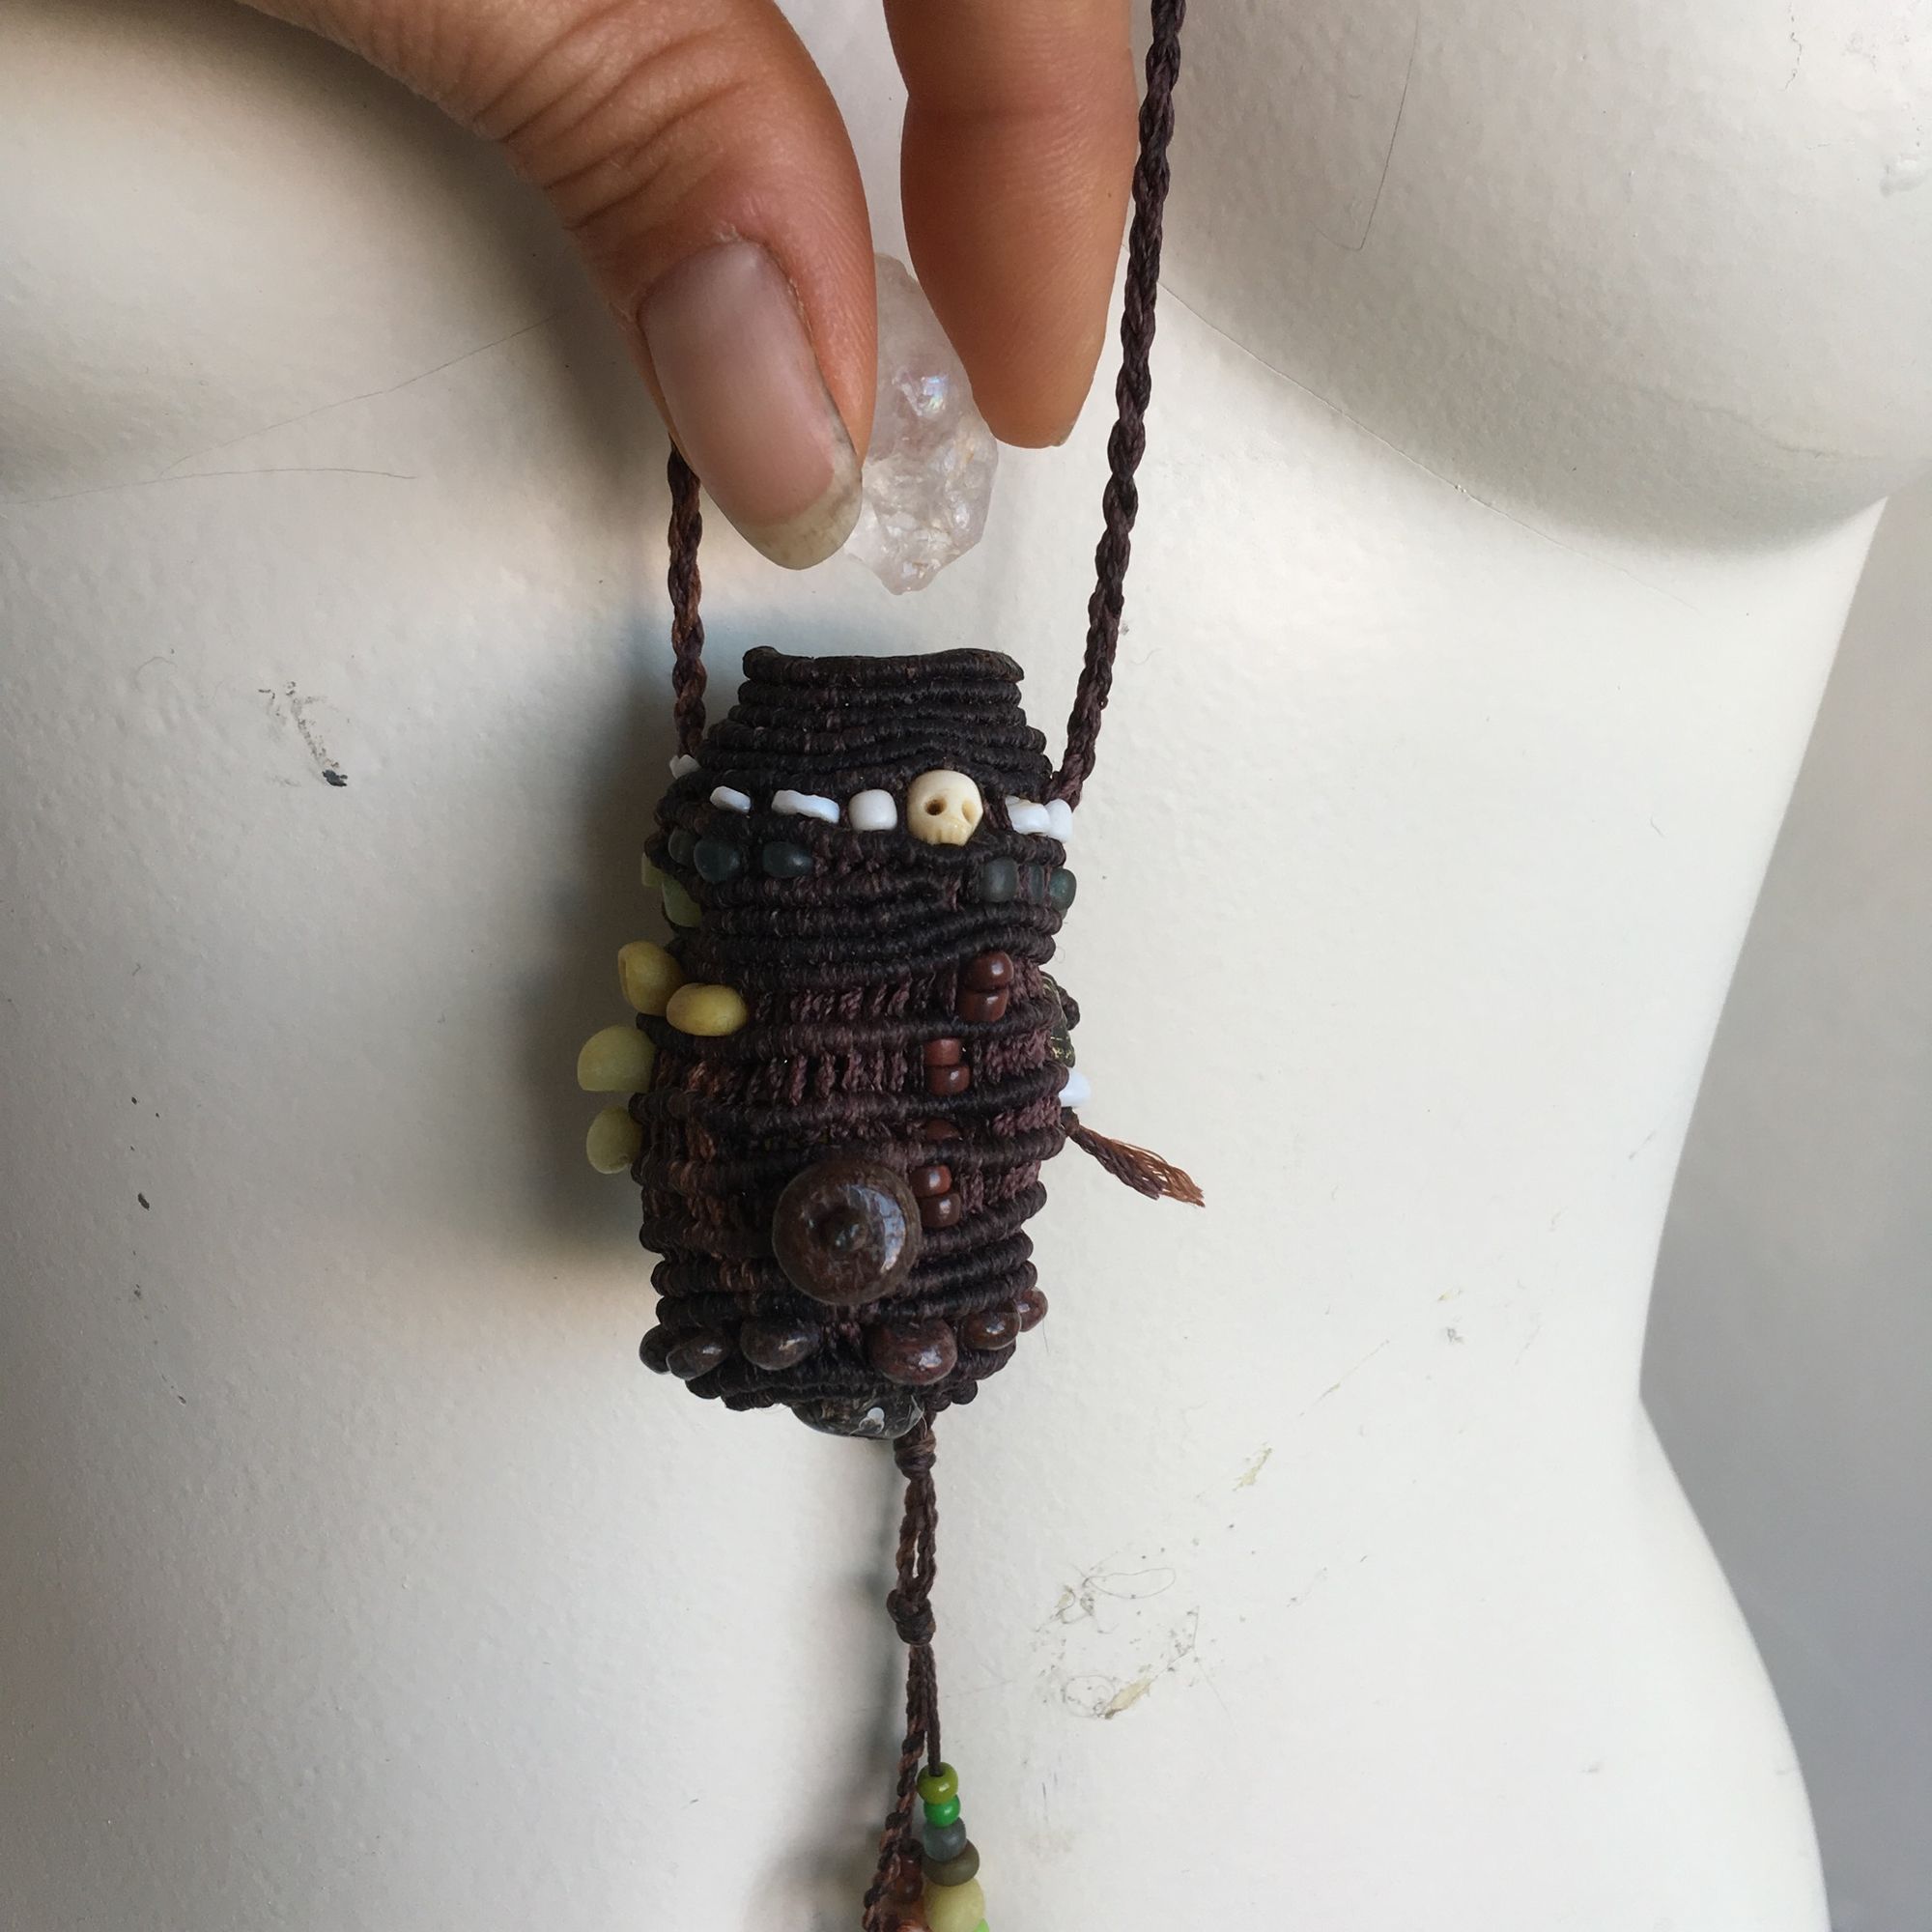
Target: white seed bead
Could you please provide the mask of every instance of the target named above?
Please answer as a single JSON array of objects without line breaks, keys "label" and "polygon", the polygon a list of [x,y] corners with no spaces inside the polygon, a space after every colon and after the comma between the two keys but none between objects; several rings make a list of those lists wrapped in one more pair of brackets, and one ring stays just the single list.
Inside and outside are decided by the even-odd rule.
[{"label": "white seed bead", "polygon": [[1076,1109],[1092,1098],[1091,1081],[1076,1067],[1067,1069],[1059,1096],[1063,1108]]},{"label": "white seed bead", "polygon": [[840,815],[838,805],[833,799],[785,788],[775,792],[771,802],[773,810],[781,813],[806,816],[837,825]]},{"label": "white seed bead", "polygon": [[721,784],[713,789],[710,795],[710,804],[721,809],[741,812],[749,812],[753,803],[748,795],[734,788]]},{"label": "white seed bead", "polygon": [[577,1074],[580,1087],[585,1092],[629,1094],[644,1090],[649,1084],[655,1057],[655,1044],[635,1026],[615,1025],[600,1030],[584,1043],[578,1058]]},{"label": "white seed bead", "polygon": [[669,759],[669,771],[673,779],[680,779],[697,771],[699,767],[698,759],[689,754],[680,753]]},{"label": "white seed bead", "polygon": [[586,1156],[594,1169],[601,1174],[615,1174],[629,1171],[644,1144],[642,1130],[623,1107],[611,1106],[601,1110],[591,1122],[585,1140]]},{"label": "white seed bead", "polygon": [[884,790],[868,789],[854,795],[848,802],[846,810],[849,822],[853,829],[863,832],[884,832],[895,829],[898,819],[896,803],[892,794]]},{"label": "white seed bead", "polygon": [[1046,803],[1049,834],[1065,845],[1070,841],[1073,824],[1073,810],[1065,799],[1054,799]]},{"label": "white seed bead", "polygon": [[1015,833],[1033,835],[1046,835],[1050,828],[1050,817],[1046,807],[1024,799],[1009,796],[1005,801],[1010,825]]}]

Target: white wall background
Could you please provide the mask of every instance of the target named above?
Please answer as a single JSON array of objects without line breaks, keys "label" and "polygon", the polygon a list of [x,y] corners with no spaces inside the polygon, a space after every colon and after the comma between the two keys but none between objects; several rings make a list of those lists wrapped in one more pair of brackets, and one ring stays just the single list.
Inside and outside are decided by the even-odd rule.
[{"label": "white wall background", "polygon": [[1751,1622],[1786,1709],[1817,1815],[1837,1932],[1925,1932],[1932,1918],[1932,487],[1897,498],[1884,519],[1717,1040],[1664,1236],[1647,1364],[1646,1394],[1660,1432]]}]

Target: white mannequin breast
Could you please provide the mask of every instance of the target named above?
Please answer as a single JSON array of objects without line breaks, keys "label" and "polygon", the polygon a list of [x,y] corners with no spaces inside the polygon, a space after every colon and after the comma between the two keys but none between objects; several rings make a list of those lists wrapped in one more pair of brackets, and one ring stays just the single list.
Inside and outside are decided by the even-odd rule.
[{"label": "white mannequin breast", "polygon": [[[1160,1147],[1208,1186],[1207,1214],[1140,1203],[1069,1152],[1036,1230],[1053,1318],[942,1443],[942,1626],[950,1733],[1004,1931],[1236,1922],[1369,1932],[1821,1932],[1802,1785],[1747,1638],[1635,1407],[1650,1260],[1703,1054],[1881,493],[1932,451],[1932,213],[1888,101],[1924,99],[1910,40],[1838,56],[1880,23],[1822,6],[1784,106],[1730,114],[1789,44],[1771,10],[1544,7],[1534,19],[1468,1],[1423,17],[1324,4],[1196,12],[1169,266],[1163,333],[1121,680],[1072,859],[1084,885],[1062,949],[1100,1129]],[[667,753],[659,432],[559,241],[494,159],[336,54],[226,7],[14,3],[0,25],[0,587],[5,1340],[7,1794],[0,1849],[23,1927],[415,1928],[843,1925],[853,1918],[891,1731],[883,1457],[689,1402],[635,1366],[650,1300],[628,1191],[582,1169],[575,1044],[615,1013],[614,948],[651,931],[635,859]],[[1106,424],[1097,407],[1063,451],[1009,459],[985,546],[906,604],[850,565],[786,578],[724,536],[705,557],[715,678],[751,643],[881,650],[995,641],[1029,665],[1033,719],[1054,731],[1072,689]],[[841,92],[882,210],[897,102],[870,10],[827,4],[802,20]],[[1321,43],[1344,85],[1293,63]]]}]

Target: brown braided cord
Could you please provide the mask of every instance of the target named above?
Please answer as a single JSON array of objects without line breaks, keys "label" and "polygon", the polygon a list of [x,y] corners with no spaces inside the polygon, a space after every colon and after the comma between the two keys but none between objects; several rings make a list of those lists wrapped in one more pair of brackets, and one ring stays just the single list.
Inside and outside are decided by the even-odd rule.
[{"label": "brown braided cord", "polygon": [[667,466],[671,500],[668,583],[672,611],[674,722],[679,753],[694,755],[703,733],[705,674],[702,660],[704,634],[699,606],[701,587],[698,560],[702,525],[698,478],[674,444]]},{"label": "brown braided cord", "polygon": [[898,1636],[908,1646],[907,1720],[897,1769],[894,1802],[882,1831],[875,1875],[864,1897],[863,1932],[890,1932],[897,1922],[895,1880],[911,1880],[918,1871],[918,1839],[914,1822],[918,1780],[923,1768],[938,1771],[942,1748],[936,1671],[932,1644],[935,1627],[929,1601],[936,1568],[937,1502],[932,1477],[936,1444],[931,1424],[923,1421],[895,1443],[895,1462],[906,1480],[905,1502],[895,1562],[895,1583],[887,1604]]},{"label": "brown braided cord", "polygon": [[1116,384],[1117,419],[1109,438],[1109,477],[1103,493],[1103,532],[1095,553],[1096,582],[1090,601],[1085,659],[1067,728],[1066,748],[1051,794],[1076,806],[1094,764],[1102,715],[1109,696],[1123,606],[1124,586],[1139,498],[1135,474],[1145,450],[1145,418],[1151,393],[1151,359],[1154,336],[1165,202],[1170,183],[1168,153],[1174,126],[1173,94],[1179,69],[1179,39],[1186,0],[1153,0],[1151,40],[1146,65],[1147,85],[1140,115],[1140,152],[1134,177],[1127,270],[1121,326],[1122,363]]},{"label": "brown braided cord", "polygon": [[[1096,549],[1084,661],[1068,724],[1065,753],[1047,793],[1076,806],[1093,768],[1101,720],[1110,694],[1139,499],[1135,476],[1146,447],[1145,420],[1151,394],[1151,357],[1154,339],[1165,202],[1171,179],[1169,161],[1185,0],[1151,0],[1152,34],[1147,60],[1121,330],[1122,361],[1116,384],[1117,419],[1108,439],[1109,476],[1102,495],[1103,532]],[[704,678],[697,554],[701,532],[697,478],[675,448],[669,460],[671,497],[668,580],[673,616],[673,693],[679,750],[691,754],[702,733]]]}]

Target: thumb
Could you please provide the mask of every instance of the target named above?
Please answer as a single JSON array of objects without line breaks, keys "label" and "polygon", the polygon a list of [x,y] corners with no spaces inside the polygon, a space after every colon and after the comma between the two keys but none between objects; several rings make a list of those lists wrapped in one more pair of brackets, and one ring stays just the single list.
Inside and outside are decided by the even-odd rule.
[{"label": "thumb", "polygon": [[517,167],[545,192],[624,327],[675,438],[721,510],[767,557],[795,568],[820,561],[842,544],[859,511],[860,464],[872,414],[875,312],[869,226],[856,160],[828,88],[772,0],[249,0],[250,5],[340,41],[506,150]]}]

